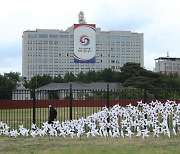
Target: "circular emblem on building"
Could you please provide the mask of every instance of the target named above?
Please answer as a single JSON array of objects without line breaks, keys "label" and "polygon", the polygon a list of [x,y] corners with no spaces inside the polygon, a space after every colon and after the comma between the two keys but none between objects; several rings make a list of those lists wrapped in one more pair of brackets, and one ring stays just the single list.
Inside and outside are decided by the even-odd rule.
[{"label": "circular emblem on building", "polygon": [[90,41],[90,39],[87,35],[83,35],[80,37],[80,41],[81,45],[85,46],[89,45]]}]

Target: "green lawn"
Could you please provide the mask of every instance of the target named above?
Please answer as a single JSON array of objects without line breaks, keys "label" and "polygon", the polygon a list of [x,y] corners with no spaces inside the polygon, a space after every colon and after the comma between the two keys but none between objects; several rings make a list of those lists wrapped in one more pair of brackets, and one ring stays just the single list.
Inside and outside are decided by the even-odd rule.
[{"label": "green lawn", "polygon": [[0,136],[0,154],[8,153],[11,154],[22,154],[26,153],[43,154],[50,154],[48,153],[55,154],[97,154],[122,154],[120,153],[129,154],[172,154],[178,154],[180,151],[180,132],[177,137],[173,136],[170,139],[166,136],[160,136],[159,138],[155,138],[151,135],[150,137],[144,139],[133,136],[132,138],[121,138],[123,137],[115,138],[109,138],[111,137],[105,138],[98,137],[92,138],[94,137],[87,138],[84,136],[80,139],[76,137],[72,139],[69,137],[65,138],[59,137],[49,137],[47,136],[43,138],[39,137],[35,138],[29,137],[18,137],[14,139],[8,137]]}]

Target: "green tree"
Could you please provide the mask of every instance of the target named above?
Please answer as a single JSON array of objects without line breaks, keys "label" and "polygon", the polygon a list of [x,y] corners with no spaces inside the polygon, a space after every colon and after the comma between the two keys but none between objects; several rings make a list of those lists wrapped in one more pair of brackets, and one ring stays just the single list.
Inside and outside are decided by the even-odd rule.
[{"label": "green tree", "polygon": [[139,66],[141,65],[137,63],[127,63],[121,68],[121,72],[117,75],[119,77],[118,81],[122,82],[124,86],[129,87],[127,86],[131,86],[137,88],[150,88],[148,89],[157,88],[165,88],[167,85],[165,81],[167,78],[162,74],[153,72],[145,69]]},{"label": "green tree", "polygon": [[19,81],[19,77],[20,73],[15,72],[12,72],[8,73],[4,73],[4,77],[3,75],[0,75],[0,90],[3,91],[11,91],[16,90],[17,82]]},{"label": "green tree", "polygon": [[78,75],[77,73],[76,81],[79,82],[88,82],[86,80],[85,73],[84,73],[81,71]]},{"label": "green tree", "polygon": [[85,76],[85,82],[96,82],[101,80],[100,75],[100,73],[98,72],[92,71],[90,71],[86,73]]},{"label": "green tree", "polygon": [[152,84],[153,82],[153,80],[147,77],[143,76],[139,76],[137,77],[133,77],[126,80],[123,85],[126,87],[132,87],[136,88],[145,89],[154,88]]},{"label": "green tree", "polygon": [[65,83],[70,82],[74,82],[76,78],[72,72],[68,73],[66,73],[64,77],[64,81]]},{"label": "green tree", "polygon": [[141,76],[141,73],[144,73],[145,69],[144,71],[144,68],[140,67],[140,65],[141,64],[137,63],[127,62],[129,63],[125,63],[123,66],[122,68],[121,66],[121,74],[118,76],[122,77],[118,80],[123,83],[124,81],[130,78],[134,77]]},{"label": "green tree", "polygon": [[167,88],[172,88],[176,89],[180,88],[180,76],[174,77],[171,76],[164,78],[164,83],[165,83]]},{"label": "green tree", "polygon": [[17,84],[18,80],[19,82],[19,77],[20,73],[15,72],[11,72],[9,73],[5,73],[3,77],[3,75],[0,75],[0,99],[11,99],[12,95],[11,92],[15,90],[16,90]]},{"label": "green tree", "polygon": [[46,75],[40,76],[41,75],[36,75],[32,77],[28,84],[28,88],[33,89],[35,89],[50,83],[53,81],[51,76],[50,75]]},{"label": "green tree", "polygon": [[55,76],[53,79],[53,82],[56,83],[63,83],[63,79],[61,75],[57,75],[59,76]]},{"label": "green tree", "polygon": [[101,73],[101,77],[104,82],[114,82],[115,78],[115,71],[111,70],[113,69],[107,68],[109,69],[104,69]]}]

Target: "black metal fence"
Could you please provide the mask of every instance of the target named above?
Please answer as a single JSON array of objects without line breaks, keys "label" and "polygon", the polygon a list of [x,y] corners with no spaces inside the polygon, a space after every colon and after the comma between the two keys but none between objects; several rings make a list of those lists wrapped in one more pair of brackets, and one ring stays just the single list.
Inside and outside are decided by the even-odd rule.
[{"label": "black metal fence", "polygon": [[166,102],[166,100],[176,100],[177,103],[180,103],[180,89],[139,89],[125,88],[116,90],[109,89],[108,83],[107,85],[107,89],[99,89],[101,90],[93,89],[89,90],[83,89],[74,89],[70,85],[69,89],[59,90],[19,90],[12,92],[0,92],[0,121],[7,123],[10,127],[15,128],[22,124],[28,129],[32,123],[36,123],[39,128],[43,124],[41,123],[48,120],[49,113],[48,106],[49,102],[56,108],[57,112],[57,120],[62,121],[81,118],[82,117],[86,117],[92,114],[101,110],[105,106],[109,108],[116,104],[120,104],[121,106],[125,106],[131,103],[131,104],[136,106],[138,101],[141,101],[149,103],[153,100],[158,100],[162,102]]}]

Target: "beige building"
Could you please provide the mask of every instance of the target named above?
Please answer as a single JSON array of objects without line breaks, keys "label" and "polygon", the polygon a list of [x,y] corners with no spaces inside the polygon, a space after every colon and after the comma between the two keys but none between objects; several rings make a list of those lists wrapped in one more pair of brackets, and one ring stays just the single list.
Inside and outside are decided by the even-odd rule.
[{"label": "beige building", "polygon": [[172,58],[168,56],[166,57],[160,57],[156,59],[155,60],[155,72],[159,72],[169,74],[174,73],[172,74],[178,73],[180,76],[180,58]]},{"label": "beige building", "polygon": [[60,75],[64,76],[67,72],[71,72],[76,75],[80,72],[86,72],[92,70],[96,71],[103,70],[106,68],[110,68],[116,71],[120,71],[120,67],[121,67],[127,62],[133,62],[140,63],[143,68],[144,66],[144,42],[143,33],[134,33],[130,31],[102,31],[101,28],[96,28],[96,55],[95,53],[96,63],[74,63],[74,28],[73,26],[64,31],[53,29],[45,29],[27,30],[23,32],[22,41],[22,75],[28,79],[35,75],[40,74],[38,75],[48,74],[52,76]]}]

